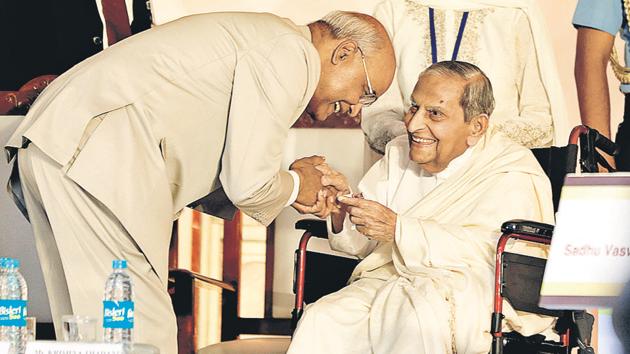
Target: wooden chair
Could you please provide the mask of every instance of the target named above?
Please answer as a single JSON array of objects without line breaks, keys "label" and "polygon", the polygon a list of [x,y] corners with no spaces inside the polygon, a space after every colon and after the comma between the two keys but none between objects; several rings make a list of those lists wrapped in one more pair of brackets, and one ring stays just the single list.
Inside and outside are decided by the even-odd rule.
[{"label": "wooden chair", "polygon": [[[290,319],[256,318],[249,318],[239,317],[238,311],[241,235],[241,220],[238,212],[233,221],[224,221],[223,258],[223,280],[214,279],[192,271],[177,268],[177,246],[178,241],[177,226],[174,227],[170,251],[169,292],[178,323],[178,354],[190,354],[200,347],[199,334],[207,330],[207,324],[200,320],[200,310],[198,305],[203,297],[210,296],[209,292],[220,292],[221,305],[220,312],[208,314],[212,316],[216,316],[221,319],[221,342],[234,341],[242,334],[288,335],[292,332]],[[200,215],[195,212],[192,219],[193,239],[197,239],[201,237],[199,222]],[[256,347],[262,342],[258,341],[246,340],[245,344]],[[221,346],[222,350],[229,350],[234,345]],[[265,342],[264,346],[269,347],[269,343]]]},{"label": "wooden chair", "polygon": [[38,96],[58,75],[44,75],[35,78],[29,81],[25,84],[17,91],[0,91],[0,115],[24,115],[28,110]]}]

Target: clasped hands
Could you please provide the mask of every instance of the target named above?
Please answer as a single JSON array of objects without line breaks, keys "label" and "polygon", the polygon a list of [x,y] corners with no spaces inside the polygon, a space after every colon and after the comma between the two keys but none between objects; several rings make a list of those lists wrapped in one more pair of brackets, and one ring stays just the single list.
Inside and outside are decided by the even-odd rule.
[{"label": "clasped hands", "polygon": [[350,190],[346,177],[325,163],[325,158],[320,156],[311,156],[294,161],[289,168],[300,176],[300,187],[297,199],[292,205],[297,211],[303,214],[311,214],[321,218],[325,218],[332,214],[333,230],[340,232],[343,226],[343,221],[347,215],[352,223],[356,225],[356,230],[370,239],[387,242],[392,241],[395,231],[397,213],[375,201],[363,199],[361,195],[350,195]]}]

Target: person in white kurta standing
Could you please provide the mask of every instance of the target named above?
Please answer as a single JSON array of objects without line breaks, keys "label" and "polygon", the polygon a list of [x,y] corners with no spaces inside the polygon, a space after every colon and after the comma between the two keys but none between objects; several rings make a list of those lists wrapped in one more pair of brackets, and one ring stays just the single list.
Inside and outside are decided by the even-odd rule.
[{"label": "person in white kurta standing", "polygon": [[516,142],[530,148],[548,146],[554,143],[564,144],[568,136],[568,117],[552,48],[542,15],[535,0],[386,0],[376,6],[374,16],[386,27],[395,49],[397,64],[397,70],[394,83],[377,104],[364,111],[362,126],[369,144],[373,151],[383,154],[386,143],[395,137],[404,134],[403,116],[419,73],[433,63],[444,60],[460,60],[475,64],[485,72],[492,82],[497,102],[491,123]]},{"label": "person in white kurta standing", "polygon": [[17,203],[31,220],[58,336],[61,337],[60,316],[73,313],[101,318],[103,289],[112,259],[127,259],[136,288],[135,341],[153,343],[165,354],[176,353],[176,323],[167,291],[167,256],[172,224],[181,209],[192,202],[225,217],[235,206],[267,226],[284,207],[291,204],[300,211],[326,215],[320,172],[313,167],[324,160],[319,156],[296,161],[289,172],[281,169],[281,160],[288,129],[303,111],[321,121],[337,110],[356,116],[364,105],[370,105],[391,83],[395,66],[391,44],[383,27],[370,16],[336,11],[321,20],[304,27],[270,14],[240,13],[214,13],[191,16],[157,27],[127,39],[82,62],[54,81],[41,95],[6,146],[10,157],[18,157],[10,183]]},{"label": "person in white kurta standing", "polygon": [[[406,134],[391,141],[387,146],[385,156],[370,169],[357,187],[363,198],[338,197],[342,208],[332,214],[329,223],[329,241],[333,249],[364,258],[353,272],[348,286],[307,306],[294,335],[288,354],[331,353],[368,353],[383,354],[422,353],[427,354],[488,353],[491,342],[489,326],[492,309],[494,254],[501,224],[508,219],[521,218],[550,223],[554,220],[550,182],[529,150],[512,141],[495,128],[488,127],[494,103],[490,81],[475,65],[450,60],[432,65],[422,73],[413,91],[410,106],[405,116]],[[532,315],[520,317],[506,304],[506,318],[510,328],[529,335],[548,329],[554,319]],[[324,184],[335,186],[343,194],[350,190],[344,176],[327,165],[321,165]],[[536,251],[536,247],[523,246],[522,251]]]}]

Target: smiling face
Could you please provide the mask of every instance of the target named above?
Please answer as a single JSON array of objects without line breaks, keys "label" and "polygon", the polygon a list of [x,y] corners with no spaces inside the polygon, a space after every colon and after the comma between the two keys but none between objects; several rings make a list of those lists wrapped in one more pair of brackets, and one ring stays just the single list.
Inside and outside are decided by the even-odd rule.
[{"label": "smiling face", "polygon": [[438,173],[446,168],[451,161],[465,152],[467,148],[476,142],[475,138],[483,134],[487,125],[487,118],[486,114],[471,118],[469,122],[465,121],[464,111],[460,104],[460,99],[467,83],[464,79],[449,75],[427,73],[420,76],[412,95],[412,105],[404,118],[408,133],[410,148],[410,159],[421,165],[423,169],[432,174]]},{"label": "smiling face", "polygon": [[384,47],[376,51],[370,56],[365,56],[362,60],[362,53],[356,42],[352,40],[335,40],[327,37],[326,40],[319,43],[317,47],[320,53],[321,65],[321,73],[318,85],[306,109],[307,113],[313,118],[320,121],[325,120],[334,113],[346,113],[352,117],[357,117],[363,106],[360,102],[360,97],[370,92],[368,82],[369,77],[372,89],[378,97],[385,92],[392,82],[395,69],[395,58],[391,44],[387,38]]},{"label": "smiling face", "polygon": [[354,117],[359,113],[362,107],[359,102],[360,97],[367,91],[367,83],[361,60],[360,54],[352,42],[336,51],[344,51],[335,60],[322,61],[320,81],[307,107],[306,111],[316,120],[323,121],[333,114],[338,112],[347,113]]}]

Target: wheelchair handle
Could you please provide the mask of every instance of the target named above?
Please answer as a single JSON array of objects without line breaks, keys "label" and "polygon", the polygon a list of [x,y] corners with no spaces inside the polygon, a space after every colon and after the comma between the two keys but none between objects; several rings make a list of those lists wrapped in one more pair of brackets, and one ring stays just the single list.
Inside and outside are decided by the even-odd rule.
[{"label": "wheelchair handle", "polygon": [[595,129],[588,127],[584,125],[580,125],[573,128],[570,134],[569,143],[575,145],[578,143],[578,139],[582,136],[588,136],[592,142],[594,146],[600,149],[607,154],[614,156],[618,155],[619,151],[619,146],[612,141],[608,138],[600,133]]},{"label": "wheelchair handle", "polygon": [[310,232],[311,236],[321,238],[328,238],[327,224],[325,220],[317,219],[300,219],[295,224],[295,228],[298,229],[303,230],[306,232]]},{"label": "wheelchair handle", "polygon": [[596,147],[600,149],[607,154],[611,156],[616,156],[619,152],[619,146],[605,136],[600,133],[595,129],[590,129],[590,130],[594,137],[594,142]]}]

